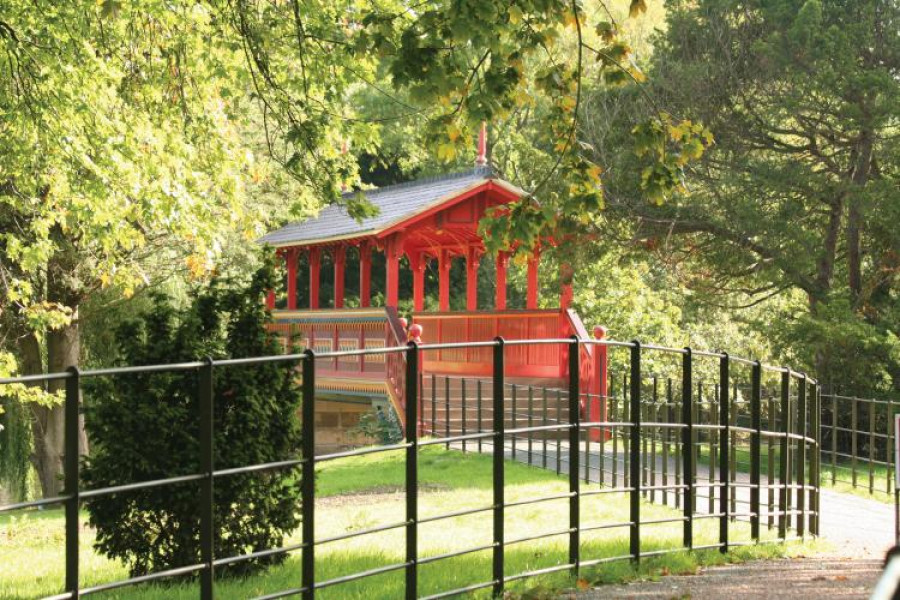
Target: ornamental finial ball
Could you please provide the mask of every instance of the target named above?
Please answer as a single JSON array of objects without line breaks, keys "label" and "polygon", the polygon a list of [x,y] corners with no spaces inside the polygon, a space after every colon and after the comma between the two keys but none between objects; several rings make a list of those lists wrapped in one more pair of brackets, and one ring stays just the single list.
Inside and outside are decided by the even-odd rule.
[{"label": "ornamental finial ball", "polygon": [[604,339],[606,336],[608,330],[604,327],[599,325],[595,326],[593,332],[596,339]]},{"label": "ornamental finial ball", "polygon": [[414,324],[409,327],[409,334],[410,340],[419,343],[421,342],[421,336],[423,332],[423,327],[418,324]]}]

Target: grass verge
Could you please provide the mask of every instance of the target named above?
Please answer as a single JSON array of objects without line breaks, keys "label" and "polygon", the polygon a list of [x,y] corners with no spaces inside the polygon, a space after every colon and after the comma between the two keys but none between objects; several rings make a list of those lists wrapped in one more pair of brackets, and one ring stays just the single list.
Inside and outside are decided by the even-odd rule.
[{"label": "grass verge", "polygon": [[[331,461],[317,468],[317,539],[404,521],[404,455],[399,451]],[[50,510],[0,517],[0,599],[25,599],[60,593],[64,575],[64,524],[61,510]],[[446,451],[434,446],[420,451],[420,519],[475,507],[490,507],[492,500],[491,456]],[[681,552],[644,559],[637,570],[626,560],[584,570],[582,576],[588,582],[611,583],[668,573],[690,572],[703,565],[731,559],[766,558],[815,551],[809,544],[747,546],[736,549],[727,559],[715,551]],[[397,529],[317,546],[317,581],[321,581],[404,561],[404,530]],[[420,525],[420,556],[428,557],[491,544],[492,514],[488,511],[473,515],[440,520]],[[419,596],[486,581],[491,579],[491,550],[485,550],[420,566]],[[569,502],[563,499],[507,508],[505,522],[507,541],[568,528]],[[255,577],[216,581],[216,598],[242,599],[300,586],[300,555],[293,552],[283,564]],[[510,545],[506,548],[506,571],[508,575],[560,565],[568,561],[568,533]],[[516,463],[506,462],[506,501],[510,502],[565,493],[568,489],[567,479],[550,472]],[[317,597],[323,600],[388,600],[403,596],[404,580],[402,570],[318,590]],[[83,524],[81,554],[82,585],[87,586],[127,578],[127,567],[93,552],[94,532]],[[581,500],[581,525],[628,523],[629,505],[626,493],[587,496]],[[180,579],[167,585],[147,584],[123,588],[103,594],[103,598],[193,600],[199,596],[196,581]],[[628,526],[582,533],[582,560],[628,555]],[[682,522],[643,525],[642,552],[681,547]],[[507,587],[513,595],[571,587],[576,583],[567,571],[510,583]],[[718,532],[717,519],[698,519],[695,523],[695,545],[716,543]],[[642,520],[677,519],[681,513],[665,506],[641,504]],[[733,541],[749,540],[749,525],[735,521],[730,532]],[[299,530],[284,543],[298,543]]]}]

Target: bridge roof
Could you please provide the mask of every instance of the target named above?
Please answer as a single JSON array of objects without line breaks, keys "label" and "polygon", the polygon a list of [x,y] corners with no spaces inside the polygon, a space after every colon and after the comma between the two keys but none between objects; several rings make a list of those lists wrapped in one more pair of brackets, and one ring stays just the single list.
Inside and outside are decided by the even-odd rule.
[{"label": "bridge roof", "polygon": [[[379,209],[378,214],[359,222],[349,215],[345,206],[338,204],[327,206],[315,217],[301,222],[289,224],[265,235],[258,241],[277,247],[293,246],[375,236],[390,231],[420,215],[428,213],[441,206],[453,204],[454,200],[467,197],[472,193],[489,184],[498,185],[516,197],[526,195],[523,190],[496,177],[491,167],[483,166],[468,171],[368,190],[362,192],[369,201]],[[347,192],[342,197],[348,200],[354,197],[358,192]]]}]

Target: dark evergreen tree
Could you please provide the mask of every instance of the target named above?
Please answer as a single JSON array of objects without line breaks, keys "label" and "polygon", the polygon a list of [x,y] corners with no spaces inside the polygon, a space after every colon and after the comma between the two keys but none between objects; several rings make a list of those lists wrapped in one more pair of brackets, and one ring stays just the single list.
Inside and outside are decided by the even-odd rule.
[{"label": "dark evergreen tree", "polygon": [[[86,425],[92,445],[91,456],[84,461],[83,484],[88,489],[197,473],[200,469],[197,370],[107,377],[86,388]],[[195,293],[186,310],[176,310],[169,299],[158,295],[149,311],[119,328],[116,338],[121,365],[145,365],[213,358],[253,357],[281,353],[281,343],[265,328],[272,319],[263,302],[265,291],[275,285],[273,264],[266,264],[244,289],[218,281]],[[295,363],[277,362],[214,369],[214,453],[216,470],[290,459],[298,454],[300,443],[298,412],[300,397]],[[197,481],[99,497],[86,503],[91,525],[97,529],[96,548],[107,556],[126,562],[133,576],[197,563],[200,559],[198,489]],[[215,555],[221,558],[280,546],[286,534],[297,528],[299,520],[299,479],[297,470],[284,469],[218,477],[214,485]],[[284,560],[284,554],[245,561],[216,572],[246,574]]]}]

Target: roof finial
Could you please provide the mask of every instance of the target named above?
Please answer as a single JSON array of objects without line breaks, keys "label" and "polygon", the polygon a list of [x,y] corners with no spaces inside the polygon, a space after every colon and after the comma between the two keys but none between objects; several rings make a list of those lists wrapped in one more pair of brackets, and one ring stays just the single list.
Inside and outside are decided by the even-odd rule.
[{"label": "roof finial", "polygon": [[486,122],[482,121],[479,134],[477,150],[478,152],[475,162],[475,166],[484,166],[487,162],[487,133]]}]

